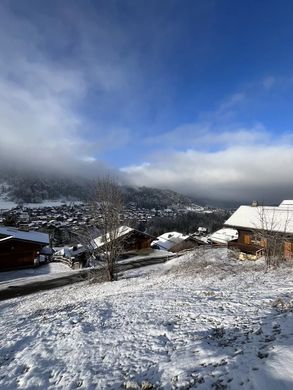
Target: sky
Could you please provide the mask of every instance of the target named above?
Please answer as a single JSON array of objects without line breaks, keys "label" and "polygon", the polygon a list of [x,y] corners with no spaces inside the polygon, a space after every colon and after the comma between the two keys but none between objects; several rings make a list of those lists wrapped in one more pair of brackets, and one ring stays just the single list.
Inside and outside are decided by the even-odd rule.
[{"label": "sky", "polygon": [[171,189],[200,198],[244,202],[255,200],[272,203],[293,197],[293,2],[284,0],[276,1],[264,0],[166,0],[42,1],[3,1],[0,6],[0,163],[8,162],[17,166],[92,175],[109,168],[115,171],[131,184]]}]

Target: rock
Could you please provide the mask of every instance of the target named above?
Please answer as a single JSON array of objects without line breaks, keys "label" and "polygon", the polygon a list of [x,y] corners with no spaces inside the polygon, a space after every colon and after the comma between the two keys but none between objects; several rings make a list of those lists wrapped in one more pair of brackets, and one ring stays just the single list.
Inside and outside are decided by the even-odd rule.
[{"label": "rock", "polygon": [[260,359],[267,358],[269,354],[266,352],[259,351],[257,355]]},{"label": "rock", "polygon": [[139,390],[140,388],[138,384],[134,381],[126,381],[124,385],[125,389]]},{"label": "rock", "polygon": [[261,335],[262,333],[262,328],[261,327],[255,331],[254,334],[257,335]]},{"label": "rock", "polygon": [[148,390],[153,389],[153,387],[152,383],[145,381],[144,380],[141,384],[141,390]]}]

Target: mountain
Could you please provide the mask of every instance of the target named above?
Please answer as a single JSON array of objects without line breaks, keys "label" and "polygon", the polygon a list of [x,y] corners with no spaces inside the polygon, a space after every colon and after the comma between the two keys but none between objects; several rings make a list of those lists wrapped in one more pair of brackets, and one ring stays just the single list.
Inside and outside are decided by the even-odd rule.
[{"label": "mountain", "polygon": [[158,189],[146,187],[137,187],[123,186],[122,190],[124,197],[125,203],[135,202],[139,207],[143,207],[149,209],[160,207],[161,208],[166,208],[171,205],[179,205],[186,206],[191,205],[192,201],[189,197],[185,196],[174,191]]},{"label": "mountain", "polygon": [[[0,172],[0,198],[19,203],[40,203],[47,200],[72,200],[89,201],[92,197],[97,183],[95,180],[81,177],[52,175],[48,174],[32,174],[21,172],[9,171]],[[138,206],[150,209],[153,208],[165,208],[173,204],[185,206],[192,203],[191,199],[174,191],[143,187],[133,187],[122,185],[121,188],[125,203],[134,203]]]}]

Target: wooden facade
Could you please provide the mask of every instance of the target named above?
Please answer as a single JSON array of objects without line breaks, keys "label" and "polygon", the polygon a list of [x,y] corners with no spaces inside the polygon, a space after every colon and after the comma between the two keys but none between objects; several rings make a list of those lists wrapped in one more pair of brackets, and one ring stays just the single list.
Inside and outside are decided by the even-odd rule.
[{"label": "wooden facade", "polygon": [[[247,229],[236,227],[232,227],[238,230],[238,239],[229,243],[227,247],[238,249],[242,252],[259,257],[263,255],[266,249],[267,245],[266,239],[259,237],[258,233],[256,229]],[[293,260],[293,235],[288,235],[286,239],[280,233],[280,255],[285,259],[289,260]]]},{"label": "wooden facade", "polygon": [[[149,248],[151,243],[154,239],[156,237],[153,237],[147,234],[134,229],[132,229],[132,230],[116,238],[118,239],[115,240],[119,241],[124,252],[136,251],[144,249]],[[97,248],[97,252],[104,251],[105,249],[105,245],[102,245]]]},{"label": "wooden facade", "polygon": [[199,246],[206,245],[205,243],[193,237],[188,237],[188,238],[174,245],[170,250],[172,252],[176,253],[181,251],[195,248]]},{"label": "wooden facade", "polygon": [[13,238],[0,241],[0,270],[5,270],[17,268],[30,267],[35,265],[35,260],[37,256],[43,245],[39,243],[20,240]]}]

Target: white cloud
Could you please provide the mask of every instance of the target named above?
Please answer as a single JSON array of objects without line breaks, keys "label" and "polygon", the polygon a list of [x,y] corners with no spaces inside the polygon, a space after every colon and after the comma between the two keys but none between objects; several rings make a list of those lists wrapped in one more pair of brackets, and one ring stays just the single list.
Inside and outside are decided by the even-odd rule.
[{"label": "white cloud", "polygon": [[225,150],[214,152],[202,152],[191,150],[162,155],[150,163],[139,166],[124,167],[123,170],[133,184],[169,188],[197,196],[212,199],[239,201],[250,201],[254,199],[269,201],[278,201],[283,197],[293,192],[293,184],[291,180],[293,161],[293,146],[278,145],[280,146],[236,147],[231,147]]},{"label": "white cloud", "polygon": [[129,132],[127,128],[100,120],[98,113],[94,118],[88,118],[87,103],[91,101],[88,96],[94,92],[97,104],[96,113],[111,111],[112,107],[112,100],[117,103],[116,97],[120,94],[124,95],[125,105],[127,100],[129,77],[135,78],[136,71],[127,72],[125,63],[119,60],[117,45],[122,37],[118,34],[111,47],[108,40],[103,41],[110,25],[104,31],[98,22],[95,26],[89,15],[79,16],[75,7],[71,7],[70,21],[75,33],[74,38],[75,52],[68,51],[69,60],[63,53],[55,54],[58,45],[64,45],[64,53],[71,44],[72,38],[66,28],[67,15],[60,8],[60,20],[48,20],[42,17],[34,19],[12,11],[12,7],[4,3],[0,7],[0,136],[0,160],[13,162],[16,164],[62,170],[74,170],[80,167],[82,159],[80,156],[92,156],[97,160],[101,153],[118,148],[129,142]]},{"label": "white cloud", "polygon": [[263,142],[270,141],[271,137],[265,128],[261,123],[256,123],[254,126],[250,127],[241,126],[237,124],[234,125],[230,123],[225,125],[218,124],[215,122],[209,121],[211,122],[200,122],[181,125],[173,130],[154,137],[146,138],[145,143],[152,145],[159,145],[171,147],[174,145],[177,147],[192,147],[201,148],[206,147],[210,148],[215,146],[220,147],[226,147],[230,145],[253,145],[259,142]]}]

